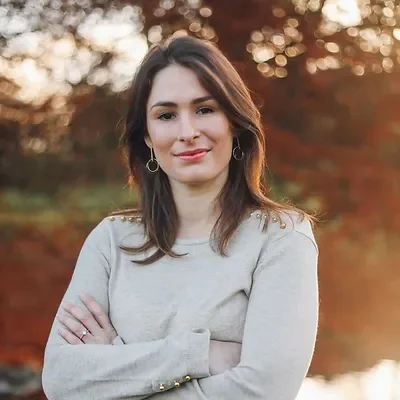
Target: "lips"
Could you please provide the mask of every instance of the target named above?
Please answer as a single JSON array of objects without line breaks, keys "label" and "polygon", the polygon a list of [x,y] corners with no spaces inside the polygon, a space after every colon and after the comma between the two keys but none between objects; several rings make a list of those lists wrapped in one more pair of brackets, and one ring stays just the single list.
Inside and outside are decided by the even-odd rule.
[{"label": "lips", "polygon": [[189,151],[182,152],[177,154],[178,157],[187,156],[194,156],[198,154],[204,153],[209,151],[210,150],[204,148],[202,149],[197,149]]},{"label": "lips", "polygon": [[186,163],[193,163],[200,162],[206,155],[209,151],[209,149],[196,149],[194,150],[193,150],[182,152],[176,155],[176,157]]}]

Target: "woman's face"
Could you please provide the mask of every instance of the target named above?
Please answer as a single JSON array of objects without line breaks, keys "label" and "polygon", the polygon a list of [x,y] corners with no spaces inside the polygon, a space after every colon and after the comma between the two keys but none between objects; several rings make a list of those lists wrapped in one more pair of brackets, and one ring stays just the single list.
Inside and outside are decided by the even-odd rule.
[{"label": "woman's face", "polygon": [[228,119],[216,101],[201,85],[195,73],[190,69],[177,65],[170,65],[156,74],[153,83],[147,106],[147,123],[148,135],[145,139],[147,145],[153,147],[155,157],[161,168],[168,176],[172,186],[177,184],[196,185],[215,181],[223,185],[227,179],[229,164],[232,153],[232,144],[233,138]]}]

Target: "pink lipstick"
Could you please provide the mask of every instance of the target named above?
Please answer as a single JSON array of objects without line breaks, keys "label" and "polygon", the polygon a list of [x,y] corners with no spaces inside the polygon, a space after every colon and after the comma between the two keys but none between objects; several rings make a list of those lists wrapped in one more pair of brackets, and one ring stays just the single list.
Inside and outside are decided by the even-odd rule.
[{"label": "pink lipstick", "polygon": [[196,150],[182,152],[176,155],[182,160],[189,161],[195,161],[199,160],[205,156],[208,152],[210,150],[206,149],[194,149]]}]

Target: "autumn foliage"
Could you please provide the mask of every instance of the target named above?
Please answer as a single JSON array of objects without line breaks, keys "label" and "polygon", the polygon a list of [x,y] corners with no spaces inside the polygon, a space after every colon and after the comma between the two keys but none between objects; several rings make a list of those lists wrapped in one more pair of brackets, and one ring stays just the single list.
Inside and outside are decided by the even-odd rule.
[{"label": "autumn foliage", "polygon": [[[257,0],[137,1],[132,0],[123,2],[143,7],[139,19],[150,43],[184,29],[190,34],[214,41],[235,65],[249,86],[262,113],[267,140],[267,161],[270,169],[271,195],[288,198],[306,210],[317,210],[320,217],[316,232],[320,250],[320,275],[321,311],[319,335],[311,373],[329,376],[342,372],[367,368],[381,358],[400,359],[398,305],[400,301],[399,249],[400,241],[400,83],[399,6],[393,18],[381,1],[372,1],[360,24],[352,28],[340,27],[328,34],[322,4],[316,10],[301,6],[312,2],[280,1],[275,5]],[[127,105],[128,92],[115,93],[106,85],[96,87],[88,84],[85,77],[71,86],[71,92],[54,107],[54,97],[34,106],[18,99],[18,84],[0,72],[0,207],[2,278],[0,282],[0,364],[27,365],[40,373],[44,346],[57,307],[71,275],[78,252],[88,232],[102,216],[123,203],[117,190],[90,193],[92,187],[124,187],[125,179],[117,148],[122,116]],[[112,52],[99,52],[103,68],[112,58]],[[79,47],[86,45],[75,29],[69,28]],[[111,5],[103,1],[96,6],[106,9]]]}]

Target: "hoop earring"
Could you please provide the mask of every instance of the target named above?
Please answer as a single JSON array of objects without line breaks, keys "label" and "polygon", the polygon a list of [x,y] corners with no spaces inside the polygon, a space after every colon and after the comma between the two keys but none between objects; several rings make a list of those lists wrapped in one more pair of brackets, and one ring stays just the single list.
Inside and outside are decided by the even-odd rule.
[{"label": "hoop earring", "polygon": [[242,150],[240,146],[240,143],[238,137],[236,137],[237,142],[237,146],[235,147],[234,148],[232,154],[234,158],[234,159],[239,161],[243,159],[245,154]]},{"label": "hoop earring", "polygon": [[[158,161],[154,158],[152,146],[150,148],[151,157],[146,164],[146,168],[150,173],[154,173],[158,171],[159,167],[159,165]],[[152,167],[153,164],[153,169]]]}]

